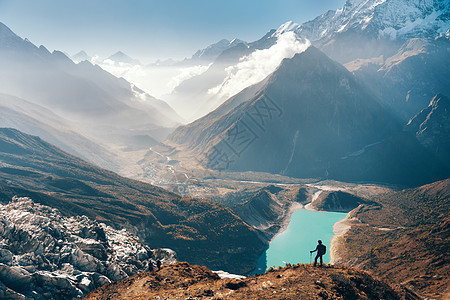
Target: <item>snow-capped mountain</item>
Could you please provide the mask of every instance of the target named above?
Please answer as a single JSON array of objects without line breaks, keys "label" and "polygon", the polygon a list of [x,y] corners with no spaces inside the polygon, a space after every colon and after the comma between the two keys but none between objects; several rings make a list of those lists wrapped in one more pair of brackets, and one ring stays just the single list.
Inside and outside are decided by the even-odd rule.
[{"label": "snow-capped mountain", "polygon": [[80,298],[96,288],[115,280],[119,280],[131,275],[153,269],[156,265],[155,260],[159,259],[165,264],[175,262],[175,253],[169,249],[152,250],[140,242],[138,238],[125,230],[116,230],[109,226],[90,220],[87,216],[65,217],[56,209],[43,205],[35,203],[29,198],[14,198],[9,204],[0,204],[0,299],[14,299],[24,297],[35,299],[67,299]]},{"label": "snow-capped mountain", "polygon": [[300,35],[305,37],[313,41],[319,40],[335,33],[342,33],[352,31],[361,31],[374,37],[394,39],[396,38],[427,37],[433,37],[445,35],[449,31],[450,25],[450,6],[447,0],[348,0],[345,4],[343,8],[336,10],[331,10],[310,21],[291,29]]}]

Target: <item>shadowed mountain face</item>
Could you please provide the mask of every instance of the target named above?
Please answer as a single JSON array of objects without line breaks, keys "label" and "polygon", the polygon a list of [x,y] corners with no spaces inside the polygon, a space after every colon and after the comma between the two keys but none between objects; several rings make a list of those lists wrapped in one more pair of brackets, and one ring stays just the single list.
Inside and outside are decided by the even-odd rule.
[{"label": "shadowed mountain face", "polygon": [[12,129],[0,129],[0,201],[7,202],[14,196],[31,197],[37,202],[57,208],[65,215],[85,215],[92,219],[100,221],[119,229],[126,228],[137,235],[153,248],[170,248],[175,250],[179,259],[237,273],[248,273],[255,267],[258,256],[266,247],[266,243],[259,238],[257,232],[224,206],[207,200],[184,198],[152,185],[125,178],[94,166],[51,145],[40,139]]},{"label": "shadowed mountain face", "polygon": [[407,41],[392,55],[386,55],[370,60],[357,60],[345,65],[359,78],[368,86],[373,94],[381,99],[381,101],[387,105],[391,111],[405,123],[429,104],[430,99],[438,93],[446,95],[450,94],[450,69],[447,67],[450,63],[450,40],[447,38],[440,38],[435,40],[414,38]]},{"label": "shadowed mountain face", "polygon": [[438,94],[431,101],[428,107],[425,108],[412,119],[410,121],[407,125],[407,129],[411,130],[416,136],[420,143],[438,158],[441,162],[450,167],[450,99],[444,95]]},{"label": "shadowed mountain face", "polygon": [[[418,184],[431,181],[447,174],[432,156],[427,153],[414,137],[403,132],[401,127],[394,117],[385,110],[364,86],[342,66],[330,59],[314,47],[310,47],[307,51],[284,61],[277,70],[266,81],[265,85],[252,97],[217,118],[214,112],[191,124],[177,129],[169,138],[173,142],[180,144],[202,158],[203,162],[212,170],[259,171],[304,178],[316,177],[355,181],[365,180],[403,184]],[[214,122],[210,122],[208,118],[214,118]],[[219,110],[230,103],[226,102]],[[206,129],[203,124],[210,125]]]}]

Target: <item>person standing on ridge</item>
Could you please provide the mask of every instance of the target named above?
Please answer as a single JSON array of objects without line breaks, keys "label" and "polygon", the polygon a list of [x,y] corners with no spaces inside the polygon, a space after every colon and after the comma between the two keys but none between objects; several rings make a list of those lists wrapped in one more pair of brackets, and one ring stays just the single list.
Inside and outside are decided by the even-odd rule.
[{"label": "person standing on ridge", "polygon": [[324,265],[323,264],[323,260],[322,256],[326,253],[326,246],[322,244],[322,241],[320,240],[318,240],[318,245],[317,245],[315,250],[311,250],[310,253],[316,252],[317,250],[317,254],[314,261],[314,265],[313,266],[315,267],[317,263],[318,258],[320,258],[320,266]]},{"label": "person standing on ridge", "polygon": [[160,259],[159,259],[156,261],[157,267],[158,272],[161,268],[161,266],[162,264]]}]

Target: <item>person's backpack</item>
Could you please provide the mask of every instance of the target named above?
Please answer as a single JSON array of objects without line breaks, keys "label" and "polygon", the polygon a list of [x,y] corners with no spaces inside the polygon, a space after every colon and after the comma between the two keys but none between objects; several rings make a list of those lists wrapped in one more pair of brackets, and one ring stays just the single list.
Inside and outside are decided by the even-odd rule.
[{"label": "person's backpack", "polygon": [[322,244],[318,249],[318,254],[320,255],[324,255],[326,252],[326,246]]}]

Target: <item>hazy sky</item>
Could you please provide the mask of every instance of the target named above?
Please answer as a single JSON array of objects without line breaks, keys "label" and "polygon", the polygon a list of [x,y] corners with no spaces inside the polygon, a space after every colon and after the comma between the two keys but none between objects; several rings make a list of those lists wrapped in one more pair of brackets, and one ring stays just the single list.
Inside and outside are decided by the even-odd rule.
[{"label": "hazy sky", "polygon": [[58,49],[73,54],[83,49],[92,55],[108,56],[120,50],[147,63],[157,58],[181,58],[190,56],[197,50],[224,38],[231,39],[236,37],[248,41],[257,40],[269,30],[278,27],[283,23],[290,20],[300,23],[310,20],[327,10],[342,7],[346,0],[139,0],[0,0],[0,21],[12,29],[15,33],[39,46],[42,44],[50,50]]}]

